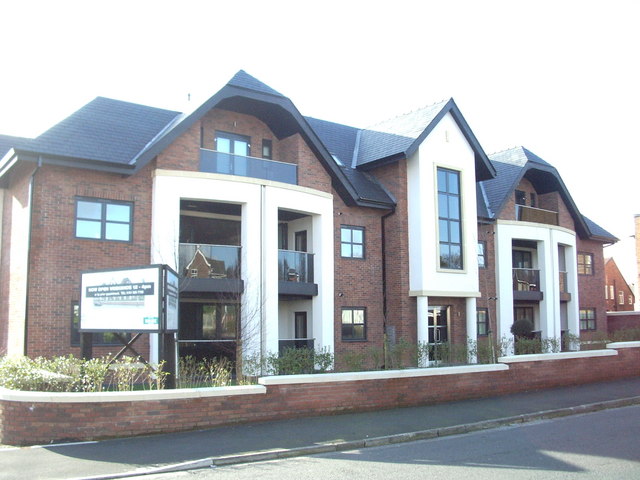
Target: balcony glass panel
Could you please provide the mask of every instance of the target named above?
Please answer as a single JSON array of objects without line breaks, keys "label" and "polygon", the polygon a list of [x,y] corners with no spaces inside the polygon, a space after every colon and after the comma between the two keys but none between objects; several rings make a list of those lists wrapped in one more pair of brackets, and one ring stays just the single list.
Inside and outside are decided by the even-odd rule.
[{"label": "balcony glass panel", "polygon": [[568,287],[567,272],[559,272],[559,292],[562,293],[568,293]]},{"label": "balcony glass panel", "polygon": [[539,270],[535,269],[516,268],[512,270],[513,286],[513,291],[540,291],[540,279]]},{"label": "balcony glass panel", "polygon": [[516,210],[517,220],[558,226],[559,225],[558,214],[557,212],[521,205],[516,205]]},{"label": "balcony glass panel", "polygon": [[304,252],[300,252],[285,250],[279,250],[278,261],[278,281],[313,283],[314,279],[313,270],[313,254]]},{"label": "balcony glass panel", "polygon": [[240,279],[240,246],[216,245],[181,243],[179,247],[179,266],[180,272],[183,276],[197,278],[216,278],[221,279],[223,278]]},{"label": "balcony glass panel", "polygon": [[297,184],[297,165],[293,164],[269,160],[226,153],[204,149],[200,149],[200,169],[202,172],[226,174],[270,180],[291,184]]}]

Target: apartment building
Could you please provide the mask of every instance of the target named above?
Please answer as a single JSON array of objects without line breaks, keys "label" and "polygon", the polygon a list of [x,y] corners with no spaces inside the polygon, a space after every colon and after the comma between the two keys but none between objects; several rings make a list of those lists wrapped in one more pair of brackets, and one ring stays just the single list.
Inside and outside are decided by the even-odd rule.
[{"label": "apartment building", "polygon": [[[99,97],[35,139],[0,136],[0,177],[2,192],[2,245],[0,251],[0,353],[36,355],[79,353],[77,332],[80,271],[163,263],[181,274],[179,349],[181,355],[232,357],[308,347],[335,352],[337,361],[347,353],[382,347],[384,342],[461,343],[484,336],[509,337],[514,318],[530,318],[542,339],[606,328],[602,246],[617,239],[580,214],[555,168],[523,147],[487,156],[453,100],[438,103],[363,130],[301,115],[291,100],[241,70],[204,104],[186,114]],[[96,354],[114,350],[114,336],[108,332],[94,336]],[[145,335],[140,351],[154,358],[157,339]]]}]

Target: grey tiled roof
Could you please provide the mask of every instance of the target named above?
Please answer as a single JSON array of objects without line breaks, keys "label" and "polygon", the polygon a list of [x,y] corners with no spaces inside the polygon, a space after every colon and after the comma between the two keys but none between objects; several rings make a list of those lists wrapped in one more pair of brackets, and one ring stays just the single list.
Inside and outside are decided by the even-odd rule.
[{"label": "grey tiled roof", "polygon": [[[592,238],[613,242],[618,241],[615,237],[597,224],[581,214],[576,207],[557,170],[550,164],[524,147],[514,147],[514,148],[492,154],[489,157],[497,173],[495,178],[481,182],[481,186],[484,191],[488,204],[489,215],[497,218],[501,210],[512,195],[521,178],[530,170],[541,171],[552,179],[549,184],[557,188],[573,217],[578,231],[583,233]],[[481,215],[481,207],[478,207],[478,214]]]},{"label": "grey tiled roof", "polygon": [[44,154],[123,164],[127,164],[168,124],[179,114],[178,112],[155,108],[106,98],[98,97],[33,140],[29,146],[30,150]]},{"label": "grey tiled roof", "polygon": [[355,166],[364,165],[377,160],[404,153],[409,149],[446,105],[449,101],[443,101],[374,125],[362,131]]},{"label": "grey tiled roof", "polygon": [[601,239],[606,240],[612,243],[617,242],[619,239],[609,232],[602,227],[597,224],[587,217],[583,215],[582,217],[587,225],[592,235]]},{"label": "grey tiled roof", "polygon": [[230,85],[255,91],[268,94],[284,97],[283,95],[267,85],[263,83],[254,77],[248,74],[243,70],[239,70],[234,76],[228,83]]},{"label": "grey tiled roof", "polygon": [[326,147],[328,151],[340,161],[339,167],[358,195],[360,199],[376,203],[392,205],[396,202],[377,179],[367,173],[351,168],[351,163],[360,130],[356,128],[308,117],[306,117],[306,121]]},{"label": "grey tiled roof", "polygon": [[514,193],[513,191],[523,172],[523,167],[526,162],[520,165],[515,163],[506,163],[496,159],[493,155],[489,155],[496,172],[496,177],[492,179],[481,182],[488,202],[488,207],[490,211],[497,215],[501,209],[506,198]]},{"label": "grey tiled roof", "polygon": [[309,125],[324,144],[329,152],[336,157],[344,166],[350,166],[351,164],[358,137],[359,129],[336,123],[317,119],[309,117],[304,117]]},{"label": "grey tiled roof", "polygon": [[16,148],[27,147],[33,140],[33,139],[22,137],[4,135],[0,135],[0,159],[12,148]]}]

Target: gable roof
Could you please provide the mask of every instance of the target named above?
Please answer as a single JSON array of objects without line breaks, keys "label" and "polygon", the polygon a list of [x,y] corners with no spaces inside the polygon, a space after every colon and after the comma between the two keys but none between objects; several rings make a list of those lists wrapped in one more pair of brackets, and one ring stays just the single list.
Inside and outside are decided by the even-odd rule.
[{"label": "gable roof", "polygon": [[567,207],[576,225],[576,231],[583,238],[588,238],[608,243],[617,242],[617,238],[591,220],[581,214],[578,209],[557,170],[550,164],[524,147],[514,147],[514,148],[492,154],[489,157],[497,173],[495,178],[483,181],[479,187],[482,191],[486,200],[485,211],[481,211],[479,206],[479,217],[487,213],[489,219],[495,219],[507,204],[520,181],[526,177],[534,186],[537,192],[542,194],[557,191]]},{"label": "gable roof", "polygon": [[362,131],[357,150],[353,158],[353,166],[367,169],[376,166],[401,158],[407,158],[412,155],[440,121],[448,114],[452,116],[467,141],[475,153],[476,169],[476,176],[478,180],[493,178],[496,173],[491,163],[453,99],[449,99],[397,117],[380,123]]}]

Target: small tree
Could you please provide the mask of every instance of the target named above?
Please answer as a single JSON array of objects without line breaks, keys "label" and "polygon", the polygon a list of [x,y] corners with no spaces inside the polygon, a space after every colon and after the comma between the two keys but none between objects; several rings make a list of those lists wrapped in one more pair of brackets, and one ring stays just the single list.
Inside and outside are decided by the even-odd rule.
[{"label": "small tree", "polygon": [[529,339],[533,337],[532,333],[534,328],[533,324],[530,320],[526,319],[519,319],[514,322],[511,327],[511,332],[516,338],[525,338]]}]

